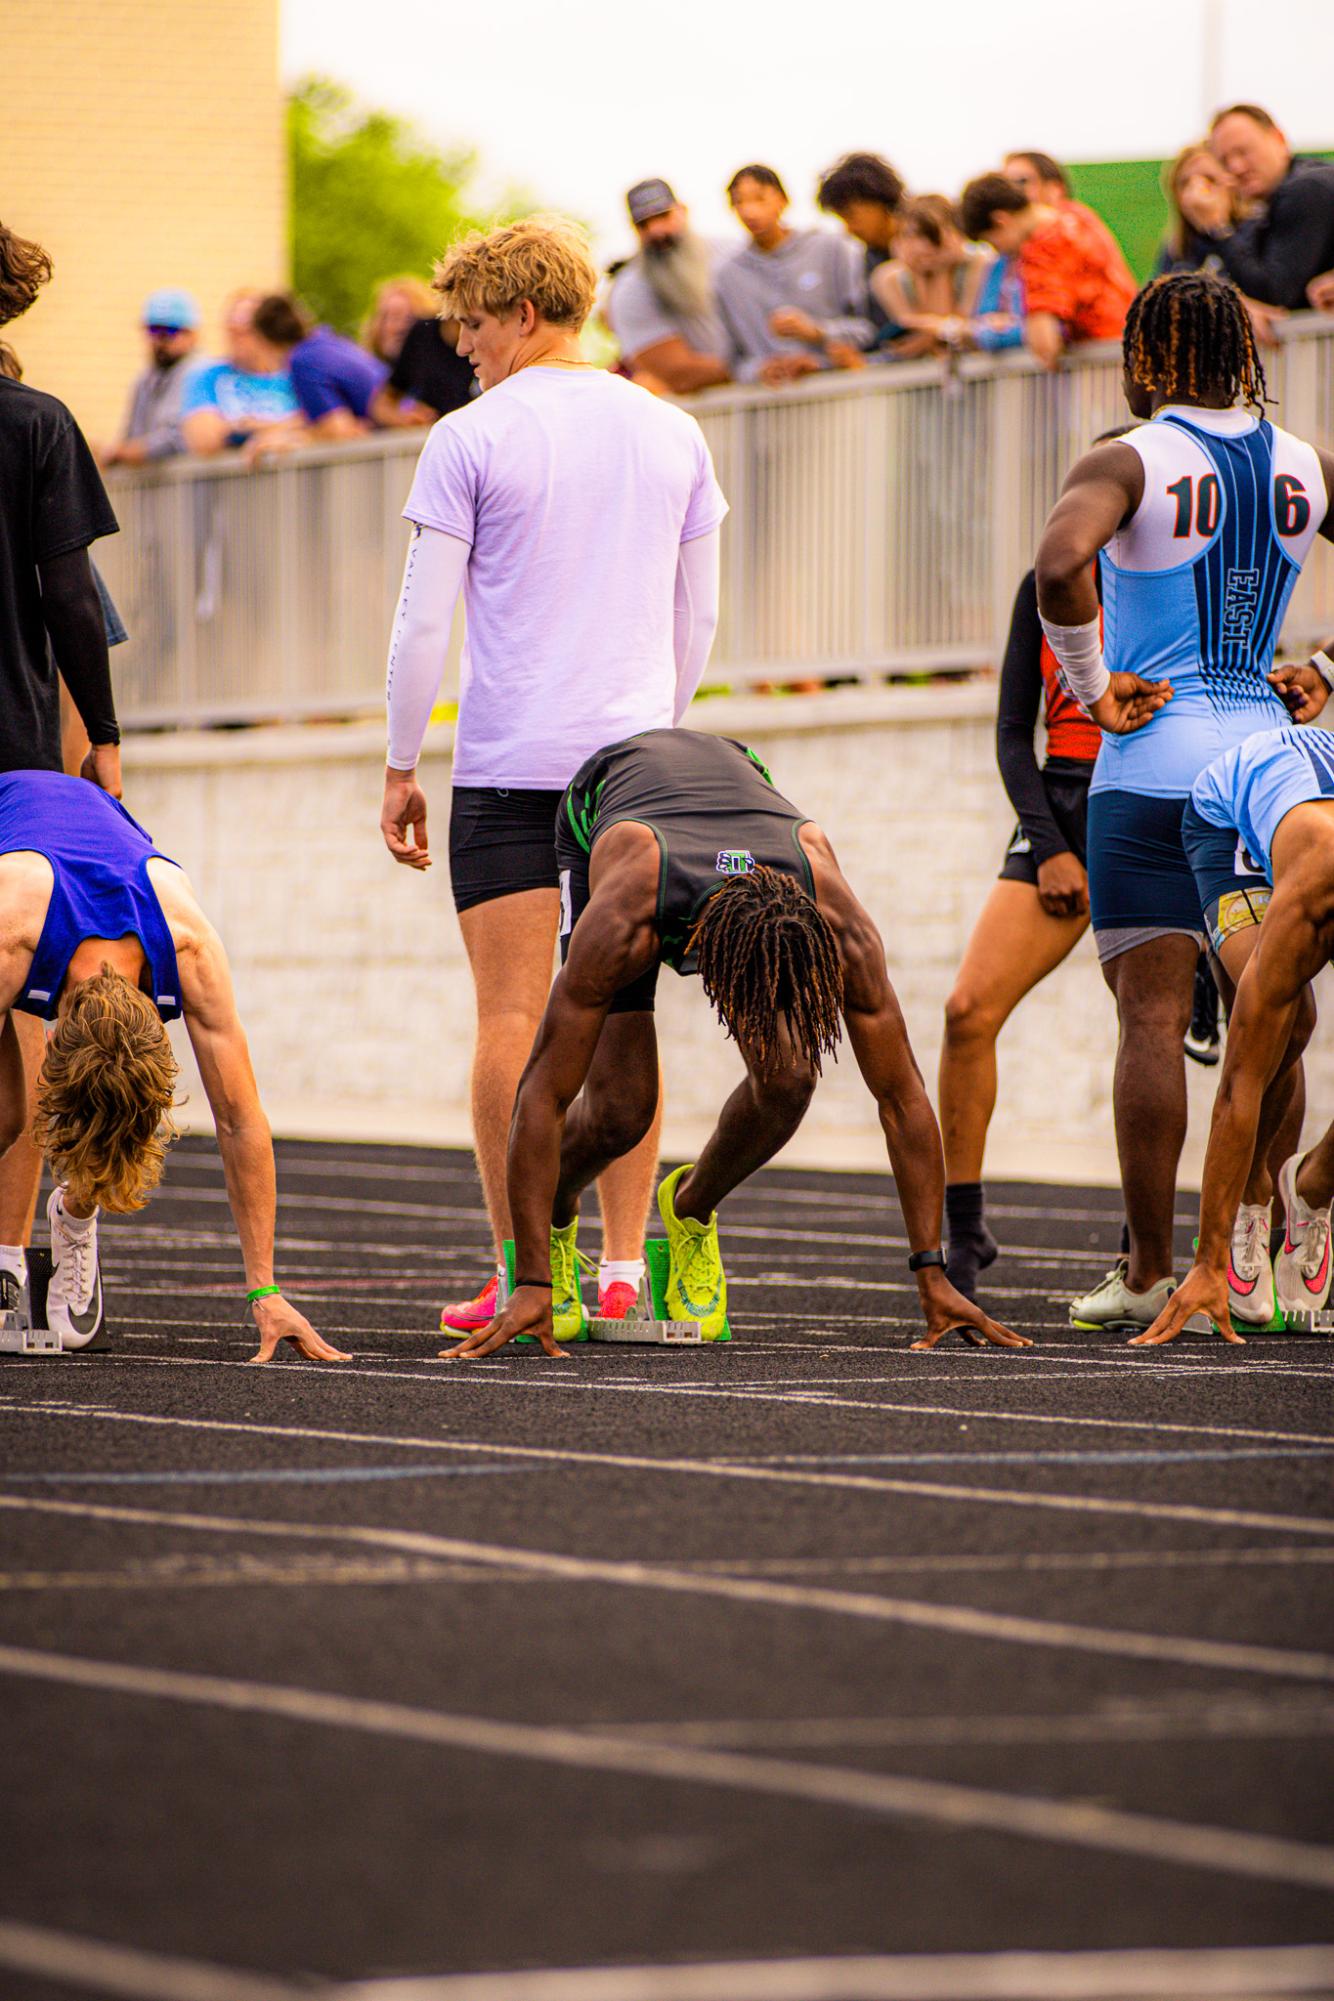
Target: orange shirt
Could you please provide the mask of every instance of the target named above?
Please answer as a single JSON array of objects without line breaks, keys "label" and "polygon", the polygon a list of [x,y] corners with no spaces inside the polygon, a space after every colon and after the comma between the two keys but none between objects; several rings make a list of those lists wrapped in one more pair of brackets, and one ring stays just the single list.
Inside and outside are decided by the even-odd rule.
[{"label": "orange shirt", "polygon": [[1029,313],[1050,313],[1062,323],[1071,342],[1119,338],[1135,286],[1108,231],[1105,243],[1067,206],[1030,235],[1018,253],[1017,263]]},{"label": "orange shirt", "polygon": [[1060,758],[1093,762],[1101,748],[1102,732],[1061,683],[1059,664],[1044,634],[1040,650],[1040,667],[1044,684],[1047,739],[1046,754],[1048,758]]}]

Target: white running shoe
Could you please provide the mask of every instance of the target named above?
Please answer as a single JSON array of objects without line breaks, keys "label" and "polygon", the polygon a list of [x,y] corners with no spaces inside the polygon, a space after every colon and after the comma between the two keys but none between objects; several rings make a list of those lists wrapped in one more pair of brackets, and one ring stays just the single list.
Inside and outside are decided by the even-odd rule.
[{"label": "white running shoe", "polygon": [[97,1224],[95,1215],[85,1229],[76,1230],[64,1213],[60,1188],[56,1188],[48,1201],[47,1214],[51,1236],[52,1273],[48,1289],[46,1315],[48,1328],[60,1336],[62,1350],[80,1350],[94,1343],[103,1326],[103,1298],[97,1248]]},{"label": "white running shoe", "polygon": [[1176,1288],[1175,1278],[1165,1278],[1144,1292],[1133,1292],[1125,1283],[1129,1260],[1123,1256],[1101,1282],[1087,1294],[1072,1300],[1069,1308],[1070,1324],[1084,1330],[1142,1331],[1152,1324]]},{"label": "white running shoe", "polygon": [[1269,1250],[1272,1202],[1265,1204],[1240,1204],[1232,1232],[1227,1276],[1229,1307],[1233,1320],[1253,1326],[1268,1326],[1273,1319],[1275,1307],[1274,1279]]},{"label": "white running shoe", "polygon": [[1278,1305],[1285,1316],[1321,1310],[1328,1304],[1331,1287],[1331,1206],[1311,1208],[1296,1191],[1296,1179],[1305,1156],[1296,1153],[1285,1162],[1279,1176],[1278,1191],[1285,1214],[1285,1242],[1274,1263],[1274,1278]]}]

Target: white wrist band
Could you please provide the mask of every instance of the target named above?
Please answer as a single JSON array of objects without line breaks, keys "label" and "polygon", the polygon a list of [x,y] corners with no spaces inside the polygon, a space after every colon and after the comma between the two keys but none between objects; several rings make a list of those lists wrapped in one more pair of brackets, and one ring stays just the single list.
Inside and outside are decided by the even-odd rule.
[{"label": "white wrist band", "polygon": [[1334,661],[1326,651],[1320,650],[1312,655],[1310,663],[1316,670],[1329,689],[1334,693]]},{"label": "white wrist band", "polygon": [[1061,681],[1074,698],[1087,709],[1104,694],[1110,685],[1110,676],[1104,662],[1101,639],[1100,620],[1096,618],[1082,625],[1070,626],[1053,623],[1043,616],[1041,620],[1042,628],[1061,671]]}]

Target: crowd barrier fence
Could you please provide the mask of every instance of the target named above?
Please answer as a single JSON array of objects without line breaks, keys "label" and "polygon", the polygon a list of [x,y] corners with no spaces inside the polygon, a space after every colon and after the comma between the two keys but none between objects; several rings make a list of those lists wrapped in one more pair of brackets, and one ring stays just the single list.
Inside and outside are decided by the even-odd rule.
[{"label": "crowd barrier fence", "polygon": [[[1055,373],[1040,372],[1023,354],[904,364],[808,379],[782,392],[728,387],[692,399],[732,508],[724,541],[721,621],[707,680],[724,685],[914,676],[994,666],[1001,657],[1013,593],[1068,468],[1098,433],[1127,420],[1116,346],[1079,350]],[[343,446],[299,450],[253,470],[235,456],[114,474],[109,481],[123,532],[94,551],[132,635],[115,657],[118,704],[126,725],[143,728],[375,713],[382,705],[387,637],[407,546],[402,511],[424,434],[397,431]],[[1334,319],[1296,314],[1265,357],[1276,422],[1314,442],[1334,441]],[[1334,630],[1334,549],[1321,542],[1293,598],[1282,640],[1291,651],[1315,644]],[[441,699],[456,695],[461,634],[455,630]]]}]

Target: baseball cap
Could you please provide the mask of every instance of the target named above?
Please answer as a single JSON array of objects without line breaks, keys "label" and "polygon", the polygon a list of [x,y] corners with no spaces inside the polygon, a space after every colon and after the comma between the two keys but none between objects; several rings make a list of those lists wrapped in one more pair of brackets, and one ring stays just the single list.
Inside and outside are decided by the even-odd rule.
[{"label": "baseball cap", "polygon": [[670,185],[660,178],[652,178],[639,182],[629,190],[626,199],[632,221],[638,225],[667,212],[677,205],[677,199]]},{"label": "baseball cap", "polygon": [[161,288],[150,294],[143,307],[141,322],[144,326],[171,328],[178,331],[191,330],[198,326],[200,317],[199,310],[194,298],[186,291],[174,288]]}]

